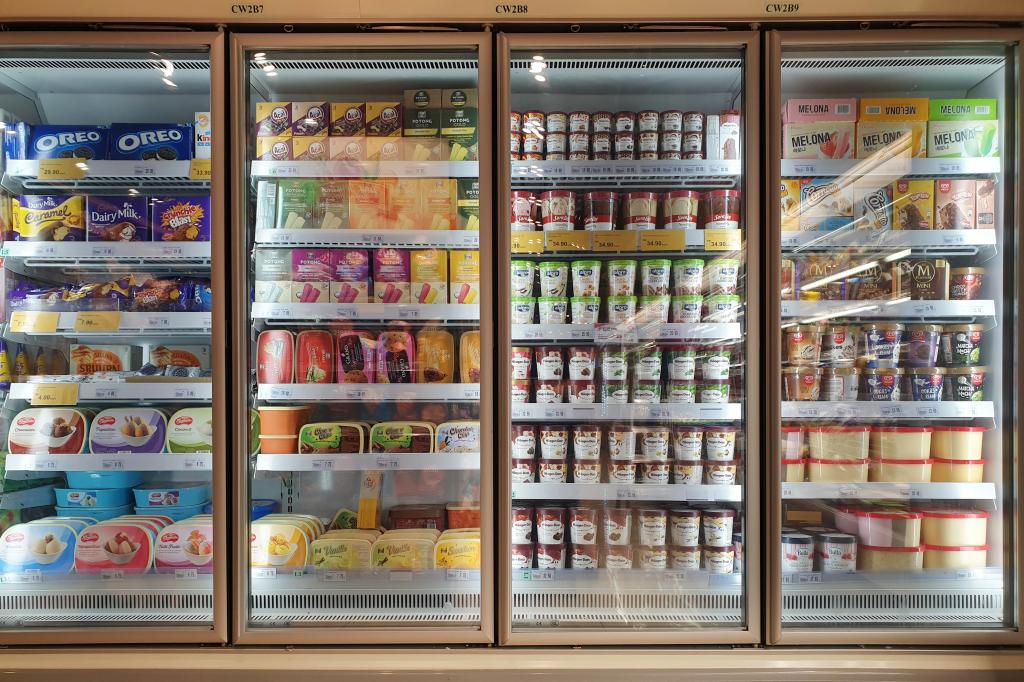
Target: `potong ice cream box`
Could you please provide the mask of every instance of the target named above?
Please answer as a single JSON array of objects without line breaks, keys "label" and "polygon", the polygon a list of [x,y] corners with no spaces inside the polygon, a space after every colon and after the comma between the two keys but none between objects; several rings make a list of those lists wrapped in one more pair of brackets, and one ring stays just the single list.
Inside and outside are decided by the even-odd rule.
[{"label": "potong ice cream box", "polygon": [[374,251],[373,264],[374,298],[377,303],[410,303],[410,257],[408,251],[390,248],[382,248]]},{"label": "potong ice cream box", "polygon": [[332,257],[330,249],[293,249],[292,254],[291,281],[291,301],[298,303],[328,303],[330,294]]}]

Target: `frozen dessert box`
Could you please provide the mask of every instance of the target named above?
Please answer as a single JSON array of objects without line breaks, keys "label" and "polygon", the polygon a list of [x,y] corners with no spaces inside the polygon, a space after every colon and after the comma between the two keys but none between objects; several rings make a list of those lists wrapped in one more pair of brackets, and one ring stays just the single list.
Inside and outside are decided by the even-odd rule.
[{"label": "frozen dessert box", "polygon": [[193,148],[193,129],[191,123],[111,123],[109,137],[108,158],[114,160],[151,160],[156,161],[191,160]]},{"label": "frozen dessert box", "polygon": [[329,303],[331,284],[332,255],[330,249],[292,249],[291,278],[292,284],[291,301],[297,303]]},{"label": "frozen dessert box", "polygon": [[299,434],[299,452],[303,454],[340,453],[356,453],[363,452],[364,442],[364,429],[362,425],[352,422],[319,422],[302,425]]},{"label": "frozen dessert box", "polygon": [[210,241],[211,220],[211,205],[209,196],[165,196],[153,198],[151,206],[152,228],[152,241],[179,241],[206,242]]},{"label": "frozen dessert box", "polygon": [[481,440],[480,425],[479,421],[464,420],[447,422],[437,425],[435,451],[439,453],[471,453],[480,452]]},{"label": "frozen dessert box", "polygon": [[13,454],[41,453],[46,454],[75,454],[85,451],[85,446],[89,420],[86,412],[70,408],[29,408],[19,413],[11,424],[8,435],[8,451]]},{"label": "frozen dessert box", "polygon": [[70,124],[72,125],[36,125],[31,127],[32,135],[28,159],[77,158],[89,160],[99,160],[107,158],[109,132],[108,126]]},{"label": "frozen dessert box", "polygon": [[112,522],[93,525],[80,532],[75,553],[75,570],[80,573],[97,572],[110,569],[116,569],[136,573],[146,572],[152,564],[154,552],[154,542],[151,533],[140,526],[129,523]]},{"label": "frozen dessert box", "polygon": [[337,337],[336,360],[336,375],[338,383],[355,383],[362,384],[375,382],[376,372],[376,357],[377,343],[370,332],[360,330],[340,331]]},{"label": "frozen dessert box", "polygon": [[250,554],[251,566],[256,567],[299,568],[305,567],[311,539],[299,524],[287,522],[275,514],[273,520],[268,520],[269,516],[252,524],[250,536]]},{"label": "frozen dessert box", "polygon": [[167,427],[167,419],[164,413],[154,408],[141,407],[131,408],[112,408],[104,410],[95,417],[90,431],[89,440],[90,451],[96,454],[128,453],[135,454],[164,452]]},{"label": "frozen dessert box", "polygon": [[820,230],[825,231],[838,229],[853,223],[853,194],[851,186],[842,184],[838,179],[824,178],[805,178],[800,180],[800,230]]},{"label": "frozen dessert box", "polygon": [[792,98],[787,101],[782,113],[783,123],[806,123],[826,121],[836,121],[855,122],[857,118],[857,102],[855,98],[816,99]]},{"label": "frozen dessert box", "polygon": [[855,123],[848,121],[827,121],[810,123],[788,123],[783,125],[783,159],[850,159],[854,157],[855,145]]},{"label": "frozen dessert box", "polygon": [[447,251],[443,249],[413,250],[410,255],[411,265],[411,294],[414,302],[424,304],[443,303],[448,300],[448,288],[447,284],[448,270]]},{"label": "frozen dessert box", "polygon": [[944,158],[998,157],[1000,145],[998,119],[998,102],[994,99],[933,99],[930,104],[928,130],[928,157]]},{"label": "frozen dessert box", "polygon": [[859,122],[922,122],[929,120],[929,98],[861,98],[860,107]]},{"label": "frozen dessert box", "polygon": [[87,239],[91,241],[151,241],[148,198],[141,196],[117,196],[91,195],[87,197],[86,219]]},{"label": "frozen dessert box", "polygon": [[105,345],[73,344],[70,349],[70,373],[87,375],[102,372],[115,372],[132,371],[138,366],[132,361],[136,357],[135,348],[129,345]]},{"label": "frozen dessert box", "polygon": [[382,248],[374,251],[373,260],[373,286],[375,303],[410,303],[410,256],[408,251],[391,248]]},{"label": "frozen dessert box", "polygon": [[212,407],[192,407],[181,409],[172,415],[167,424],[166,451],[172,453],[186,453],[213,452],[213,440]]},{"label": "frozen dessert box", "polygon": [[330,293],[332,302],[341,303],[364,303],[370,300],[370,257],[368,251],[363,249],[331,249],[331,274]]},{"label": "frozen dessert box", "polygon": [[7,529],[0,538],[0,573],[19,573],[29,570],[37,570],[43,573],[66,574],[73,571],[77,539],[77,533],[74,525],[54,518],[44,521],[14,525]]},{"label": "frozen dessert box", "polygon": [[857,123],[856,158],[863,159],[878,154],[924,158],[927,154],[927,123],[923,121],[896,121],[890,122],[869,121]]},{"label": "frozen dessert box", "polygon": [[85,241],[85,198],[81,196],[47,195],[24,195],[14,198],[12,212],[13,232],[9,238],[15,241]]},{"label": "frozen dessert box", "polygon": [[319,538],[312,543],[310,564],[316,568],[328,570],[370,570],[371,541],[360,538]]},{"label": "frozen dessert box", "polygon": [[179,568],[197,568],[199,573],[209,573],[213,571],[214,546],[213,541],[213,526],[211,522],[184,521],[167,526],[158,532],[155,553],[155,567],[157,572],[172,572]]}]

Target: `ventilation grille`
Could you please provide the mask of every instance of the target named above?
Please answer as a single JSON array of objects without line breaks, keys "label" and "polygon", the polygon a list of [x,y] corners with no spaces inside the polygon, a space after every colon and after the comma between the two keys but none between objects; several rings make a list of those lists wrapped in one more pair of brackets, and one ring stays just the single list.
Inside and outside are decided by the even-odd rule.
[{"label": "ventilation grille", "polygon": [[969,57],[948,57],[913,56],[909,57],[877,58],[850,58],[846,57],[826,58],[790,58],[782,60],[782,69],[884,69],[950,67],[965,66],[1002,66],[1005,60],[1001,57],[991,56]]},{"label": "ventilation grille", "polygon": [[472,59],[461,59],[397,60],[377,59],[361,60],[357,59],[347,60],[277,60],[270,58],[260,62],[250,61],[250,68],[255,71],[261,71],[265,65],[272,65],[276,71],[306,70],[349,71],[379,70],[401,72],[419,70],[477,70],[479,61]]},{"label": "ventilation grille", "polygon": [[104,592],[77,594],[48,593],[0,594],[0,621],[8,627],[23,625],[40,625],[80,623],[121,623],[144,622],[175,623],[213,623],[213,596],[208,592],[197,591],[179,592]]},{"label": "ventilation grille", "polygon": [[933,592],[923,593],[831,593],[783,594],[783,618],[784,622],[813,624],[834,623],[998,623],[1003,621],[1003,595],[999,590],[968,592],[959,591],[950,593]]},{"label": "ventilation grille", "polygon": [[362,626],[416,625],[420,626],[454,624],[479,624],[480,620],[479,612],[473,613],[432,613],[400,612],[324,612],[312,613],[277,611],[271,614],[262,614],[254,612],[250,617],[250,623],[257,626],[280,627],[291,625],[358,624]]},{"label": "ventilation grille", "polygon": [[512,605],[514,622],[522,624],[559,623],[612,624],[665,623],[682,624],[715,623],[743,624],[742,596],[739,592],[731,593],[617,592],[542,592],[513,593]]},{"label": "ventilation grille", "polygon": [[[85,70],[143,71],[150,70],[162,71],[164,67],[163,61],[156,59],[89,59],[67,58],[67,59],[9,57],[0,59],[0,69],[50,69],[80,71]],[[169,60],[175,70],[190,71],[208,71],[210,67],[208,60]]]},{"label": "ventilation grille", "polygon": [[[552,59],[545,62],[547,69],[599,70],[622,69],[637,69],[650,70],[654,69],[691,70],[716,69],[739,69],[742,65],[742,60],[737,58],[725,59]],[[531,60],[511,60],[511,69],[530,69]]]},{"label": "ventilation grille", "polygon": [[253,613],[291,611],[296,612],[313,611],[328,612],[332,611],[365,612],[370,615],[377,611],[406,612],[410,614],[437,614],[454,611],[472,611],[479,617],[480,595],[468,592],[385,593],[301,592],[284,592],[253,595],[249,599]]}]

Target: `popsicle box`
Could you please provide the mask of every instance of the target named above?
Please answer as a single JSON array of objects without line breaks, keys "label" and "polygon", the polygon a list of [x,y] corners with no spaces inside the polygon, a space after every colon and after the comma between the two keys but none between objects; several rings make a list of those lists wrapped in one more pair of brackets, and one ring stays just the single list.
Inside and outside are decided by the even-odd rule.
[{"label": "popsicle box", "polygon": [[832,122],[840,121],[857,122],[857,100],[853,98],[837,98],[829,99],[817,98],[813,99],[799,98],[794,98],[787,101],[782,113],[783,123],[810,123],[827,121]]},{"label": "popsicle box", "polygon": [[468,304],[474,304],[478,302],[480,290],[480,263],[478,251],[470,251],[454,250],[449,253],[450,267],[450,276],[449,303]]},{"label": "popsicle box", "polygon": [[998,102],[994,99],[933,99],[930,104],[928,130],[928,156],[939,158],[960,158],[999,157],[999,147]]}]

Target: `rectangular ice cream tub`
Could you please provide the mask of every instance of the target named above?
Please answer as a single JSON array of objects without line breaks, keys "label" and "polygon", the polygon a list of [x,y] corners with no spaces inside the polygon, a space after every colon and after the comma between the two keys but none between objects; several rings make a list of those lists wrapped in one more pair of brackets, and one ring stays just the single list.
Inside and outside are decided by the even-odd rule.
[{"label": "rectangular ice cream tub", "polygon": [[155,547],[155,568],[158,573],[172,572],[180,568],[197,568],[199,573],[212,573],[214,553],[213,534],[213,524],[209,522],[190,522],[169,525],[158,532]]},{"label": "rectangular ice cream tub", "polygon": [[154,545],[151,535],[141,527],[129,524],[98,524],[85,529],[80,533],[75,553],[75,570],[80,573],[93,573],[111,569],[115,569],[133,573],[144,573],[149,569],[153,561]]},{"label": "rectangular ice cream tub", "polygon": [[77,541],[77,532],[72,525],[53,520],[44,522],[12,525],[0,537],[0,573],[22,573],[29,570],[37,570],[42,573],[55,574],[69,574],[74,568],[74,559]]},{"label": "rectangular ice cream tub", "polygon": [[145,407],[113,408],[104,410],[95,417],[90,430],[89,441],[90,450],[95,454],[133,454],[160,453],[164,451],[167,428],[167,416],[157,409]]}]

